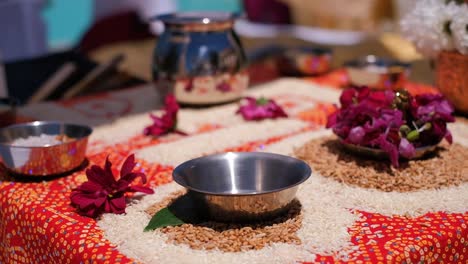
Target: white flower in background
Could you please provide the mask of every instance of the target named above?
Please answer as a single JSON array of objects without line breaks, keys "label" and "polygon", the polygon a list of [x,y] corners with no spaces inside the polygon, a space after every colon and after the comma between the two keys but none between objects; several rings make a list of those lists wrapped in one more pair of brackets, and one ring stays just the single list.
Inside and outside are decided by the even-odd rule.
[{"label": "white flower in background", "polygon": [[463,54],[468,55],[468,4],[463,4],[465,5],[461,5],[454,17],[450,26],[451,32],[454,40],[454,44],[456,48],[459,52]]},{"label": "white flower in background", "polygon": [[452,2],[446,5],[444,0],[420,0],[410,12],[405,15],[401,22],[401,29],[404,36],[412,42],[414,43],[418,51],[427,56],[434,57],[442,50],[452,50],[454,47],[452,36],[448,33],[450,22],[461,7]]}]

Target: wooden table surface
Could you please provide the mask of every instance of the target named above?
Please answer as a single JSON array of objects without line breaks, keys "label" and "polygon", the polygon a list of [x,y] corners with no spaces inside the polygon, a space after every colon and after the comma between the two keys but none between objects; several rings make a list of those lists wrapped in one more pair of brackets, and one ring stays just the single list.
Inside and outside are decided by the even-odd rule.
[{"label": "wooden table surface", "polygon": [[[332,49],[334,54],[333,61],[333,66],[337,68],[341,66],[345,61],[361,56],[372,54],[374,55],[398,59],[411,62],[412,66],[411,80],[428,84],[434,84],[433,71],[430,66],[429,60],[420,58],[414,52],[411,45],[395,34],[383,34],[379,36],[370,37],[358,45],[348,46],[325,46]],[[121,70],[146,80],[151,80],[151,66],[152,56],[157,39],[149,39],[147,40],[126,42],[105,46],[96,50],[89,54],[91,58],[101,63],[109,60],[117,54],[121,53],[125,55],[125,60],[121,66]],[[274,44],[288,47],[291,46],[324,46],[289,37],[267,38],[259,38],[241,37],[241,40],[247,53],[253,50],[269,45]]]}]

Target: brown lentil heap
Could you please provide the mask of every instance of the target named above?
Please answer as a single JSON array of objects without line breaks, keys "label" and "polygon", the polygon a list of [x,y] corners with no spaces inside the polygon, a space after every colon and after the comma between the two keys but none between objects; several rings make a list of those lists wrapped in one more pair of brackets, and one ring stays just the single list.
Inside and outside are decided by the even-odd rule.
[{"label": "brown lentil heap", "polygon": [[340,142],[334,137],[329,137],[312,140],[295,150],[295,156],[305,161],[311,166],[313,170],[325,177],[329,177],[346,184],[367,188],[371,188],[386,191],[391,191],[406,192],[424,189],[434,189],[449,186],[455,186],[468,181],[468,148],[462,146],[458,144],[449,145],[446,143],[442,143],[435,153],[424,159],[406,161],[402,161],[399,168],[392,167],[388,161],[378,161],[348,153],[343,149]]},{"label": "brown lentil heap", "polygon": [[[273,243],[302,244],[296,233],[301,226],[302,221],[301,206],[299,202],[295,200],[287,213],[272,220],[260,222],[239,224],[235,223],[225,223],[210,221],[194,224],[187,223],[180,226],[170,226],[158,229],[169,237],[167,243],[186,244],[192,249],[201,250],[212,250],[217,249],[226,252],[237,252],[251,250],[258,250]],[[184,192],[177,192],[172,194],[162,201],[149,207],[145,212],[152,215],[161,209],[167,206],[179,196],[183,195]]]}]

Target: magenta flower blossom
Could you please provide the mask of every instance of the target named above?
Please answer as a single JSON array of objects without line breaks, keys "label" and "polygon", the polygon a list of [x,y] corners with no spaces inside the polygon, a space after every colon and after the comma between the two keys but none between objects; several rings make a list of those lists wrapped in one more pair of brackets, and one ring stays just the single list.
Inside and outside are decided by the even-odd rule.
[{"label": "magenta flower blossom", "polygon": [[191,92],[194,88],[194,82],[192,78],[190,78],[185,85],[185,86],[184,90],[188,92]]},{"label": "magenta flower blossom", "polygon": [[228,92],[232,90],[232,88],[230,84],[228,82],[224,81],[220,83],[216,86],[216,89],[222,92]]},{"label": "magenta flower blossom", "polygon": [[166,134],[175,130],[176,126],[177,119],[177,115],[179,108],[179,106],[176,100],[174,95],[170,95],[166,96],[165,101],[164,113],[159,117],[151,113],[150,116],[153,121],[153,125],[147,126],[144,130],[144,135],[158,136]]},{"label": "magenta flower blossom", "polygon": [[410,158],[414,156],[416,148],[431,145],[438,144],[444,137],[450,144],[452,141],[451,135],[447,128],[446,124],[455,120],[452,114],[454,109],[442,95],[423,94],[413,97],[405,91],[394,92],[389,90],[383,91],[372,91],[365,87],[344,90],[340,98],[341,108],[328,117],[327,128],[332,128],[333,132],[337,135],[346,143],[381,149],[387,153],[393,166],[399,167],[399,157]]},{"label": "magenta flower blossom", "polygon": [[452,143],[452,136],[450,132],[447,128],[446,123],[456,121],[452,114],[454,110],[453,106],[440,94],[422,94],[414,97],[411,102],[411,111],[413,116],[422,123],[430,123],[433,129],[424,131],[420,136],[421,140],[420,141],[422,145],[426,145],[435,144],[444,138],[450,143]]},{"label": "magenta flower blossom", "polygon": [[353,144],[358,144],[363,141],[364,137],[366,133],[363,127],[361,126],[357,126],[353,128],[350,131],[348,138],[349,142]]},{"label": "magenta flower blossom", "polygon": [[140,178],[146,184],[146,175],[138,172],[132,172],[135,166],[134,155],[132,154],[127,158],[122,166],[120,173],[120,177],[117,181],[112,171],[112,165],[107,157],[104,168],[94,165],[90,168],[86,170],[87,181],[71,192],[71,204],[77,208],[80,214],[90,217],[96,217],[103,213],[110,213],[121,214],[125,213],[126,203],[125,194],[131,192],[139,192],[151,194],[155,191],[147,187],[130,185],[136,178]]},{"label": "magenta flower blossom", "polygon": [[273,100],[262,97],[258,99],[251,97],[245,97],[245,103],[240,106],[236,113],[237,114],[241,114],[245,120],[255,120],[272,119],[284,117],[287,117],[287,115],[283,109]]}]

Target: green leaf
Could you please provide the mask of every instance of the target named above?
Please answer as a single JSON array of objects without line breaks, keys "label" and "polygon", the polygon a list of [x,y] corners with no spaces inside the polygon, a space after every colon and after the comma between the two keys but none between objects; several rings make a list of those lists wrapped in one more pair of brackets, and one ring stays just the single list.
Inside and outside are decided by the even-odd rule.
[{"label": "green leaf", "polygon": [[259,106],[266,105],[269,101],[270,100],[264,97],[261,97],[256,100],[256,104]]},{"label": "green leaf", "polygon": [[399,130],[406,135],[410,132],[411,132],[411,130],[409,126],[407,125],[402,125]]},{"label": "green leaf", "polygon": [[413,130],[407,134],[406,138],[410,141],[412,142],[418,140],[419,138],[419,131],[417,130]]},{"label": "green leaf", "polygon": [[145,232],[157,229],[158,228],[169,226],[176,226],[184,224],[185,223],[176,216],[166,207],[155,213],[148,224],[145,228],[144,230]]}]

